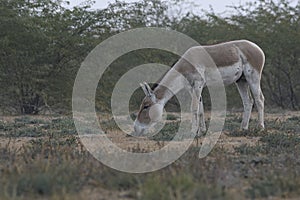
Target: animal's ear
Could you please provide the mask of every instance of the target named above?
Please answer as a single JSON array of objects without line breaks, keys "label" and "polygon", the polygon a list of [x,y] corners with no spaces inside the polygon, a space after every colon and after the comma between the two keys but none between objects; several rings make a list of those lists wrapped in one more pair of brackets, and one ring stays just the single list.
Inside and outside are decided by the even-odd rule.
[{"label": "animal's ear", "polygon": [[141,83],[140,84],[140,85],[144,92],[146,96],[151,97],[149,96],[153,95],[153,92],[149,85],[145,82]]},{"label": "animal's ear", "polygon": [[140,85],[144,92],[146,96],[150,97],[153,102],[156,102],[156,98],[155,94],[154,94],[152,89],[150,87],[146,82],[142,82],[144,83],[140,83]]}]

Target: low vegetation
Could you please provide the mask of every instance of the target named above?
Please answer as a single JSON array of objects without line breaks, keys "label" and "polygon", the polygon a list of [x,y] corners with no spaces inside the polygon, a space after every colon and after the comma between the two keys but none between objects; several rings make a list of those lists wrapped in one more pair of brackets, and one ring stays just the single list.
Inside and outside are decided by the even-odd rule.
[{"label": "low vegetation", "polygon": [[[176,162],[162,170],[146,174],[129,174],[116,171],[105,166],[92,157],[81,143],[76,133],[71,117],[34,117],[30,116],[5,119],[0,121],[0,176],[0,199],[144,199],[217,199],[296,198],[300,196],[300,182],[298,178],[300,173],[300,153],[299,116],[292,116],[279,121],[268,119],[266,123],[267,130],[263,132],[257,132],[254,128],[254,122],[250,124],[252,129],[246,133],[237,131],[239,119],[235,114],[229,116],[226,122],[224,132],[218,144],[206,158],[198,159],[199,147],[193,146]],[[176,128],[176,121],[171,120],[154,140],[167,141],[172,138],[171,134]],[[242,140],[246,138],[257,139],[255,143],[241,142],[230,147],[225,145],[232,139]],[[110,124],[107,134],[119,131],[111,120],[103,125]],[[131,151],[139,152],[138,146]],[[230,133],[228,127],[233,128]]]}]

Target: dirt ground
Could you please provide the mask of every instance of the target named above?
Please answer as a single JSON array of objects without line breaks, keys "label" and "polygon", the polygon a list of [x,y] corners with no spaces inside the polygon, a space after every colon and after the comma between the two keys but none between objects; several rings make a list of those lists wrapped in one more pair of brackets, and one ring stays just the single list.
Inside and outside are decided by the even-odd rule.
[{"label": "dirt ground", "polygon": [[[162,148],[170,142],[168,141],[151,140],[147,138],[138,138],[130,136],[120,130],[112,129],[107,132],[106,137],[115,144],[124,150],[140,152],[144,152],[155,151]],[[253,126],[248,133],[243,133],[239,135],[232,136],[232,132],[239,132],[239,130],[231,130],[225,129],[222,133],[215,147],[220,147],[235,156],[235,148],[244,144],[250,146],[254,146],[260,142],[261,135],[254,135],[251,131],[254,131]],[[86,199],[108,199],[115,200],[119,199],[126,200],[134,199],[129,191],[119,191],[111,190],[100,187],[96,187],[94,188],[84,188],[73,198]],[[6,133],[0,126],[0,147],[20,152],[22,151],[24,145],[29,144],[34,140],[44,139],[47,140],[48,136],[33,137],[27,136],[7,137]],[[278,113],[265,113],[265,120],[277,124],[283,123],[288,119],[294,117],[300,117],[300,112],[285,111]],[[8,123],[14,124],[17,118],[21,118],[25,116],[0,116],[0,122],[10,124]],[[58,119],[61,117],[41,116],[30,116],[30,119],[45,121],[50,124],[53,122],[53,119]],[[240,122],[241,113],[228,113],[227,119],[229,119],[235,123],[233,124],[239,124]],[[201,137],[192,141],[192,147],[196,147],[200,148],[205,137]],[[252,127],[258,113],[253,113],[251,117]],[[29,123],[29,127],[41,126],[39,125],[41,124]],[[273,129],[266,126],[268,133],[272,133]],[[79,141],[80,137],[76,134],[75,136]],[[279,199],[281,198],[272,197],[272,199]],[[83,135],[80,139],[84,140]],[[209,117],[208,113],[205,117]],[[14,133],[14,129],[10,132]]]},{"label": "dirt ground", "polygon": [[[147,138],[141,138],[129,137],[127,134],[117,130],[113,130],[107,132],[106,136],[115,144],[121,148],[127,150],[135,149],[137,148],[146,151],[154,151],[159,149],[168,144],[168,141],[154,141]],[[230,151],[235,147],[243,144],[254,145],[258,142],[260,137],[250,136],[245,135],[240,137],[230,137],[230,131],[224,130],[221,135],[217,143],[217,145],[222,147]],[[265,113],[265,120],[271,120],[275,123],[280,123],[291,117],[300,117],[300,111],[285,111],[278,113]],[[11,144],[9,146],[14,148],[19,149],[25,144],[37,138],[27,137],[18,137],[16,138],[0,137],[0,146]],[[14,123],[14,119],[21,116],[0,116],[0,121]],[[49,116],[38,116],[34,115],[29,117],[36,119],[49,121],[53,119],[53,117]],[[205,137],[201,137],[195,140],[192,144],[193,146],[200,147]],[[241,116],[241,113],[229,113],[227,118],[233,118],[231,117]],[[251,120],[256,119],[258,113],[252,113]],[[206,114],[206,119],[210,115]],[[239,121],[236,122],[239,123]],[[54,117],[55,118],[59,117]]]}]

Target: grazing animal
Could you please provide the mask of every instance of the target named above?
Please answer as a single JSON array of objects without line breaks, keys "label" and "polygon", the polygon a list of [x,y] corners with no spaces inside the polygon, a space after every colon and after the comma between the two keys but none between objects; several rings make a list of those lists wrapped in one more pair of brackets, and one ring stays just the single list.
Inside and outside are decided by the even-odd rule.
[{"label": "grazing animal", "polygon": [[[235,83],[237,87],[243,103],[244,110],[241,128],[247,130],[249,125],[249,121],[253,105],[253,97],[258,111],[258,128],[264,129],[264,98],[260,84],[262,71],[264,66],[265,58],[263,51],[255,44],[246,40],[237,40],[214,45],[206,46],[193,47],[187,50],[187,51],[162,78],[153,90],[146,82],[142,83],[141,86],[146,96],[142,102],[136,119],[134,123],[135,134],[140,135],[146,133],[148,129],[162,119],[163,109],[165,105],[173,95],[184,87],[184,83],[183,79],[187,80],[191,86],[192,98],[192,103],[191,107],[193,114],[193,119],[192,124],[197,123],[198,133],[206,131],[203,104],[201,95],[203,88],[207,86],[214,77],[209,77],[205,71],[213,69],[207,62],[205,58],[210,56],[222,78],[224,85],[229,85]],[[183,75],[182,77],[172,73],[173,69]],[[189,55],[190,59],[186,60],[184,55]],[[191,58],[193,63],[190,62]]]}]

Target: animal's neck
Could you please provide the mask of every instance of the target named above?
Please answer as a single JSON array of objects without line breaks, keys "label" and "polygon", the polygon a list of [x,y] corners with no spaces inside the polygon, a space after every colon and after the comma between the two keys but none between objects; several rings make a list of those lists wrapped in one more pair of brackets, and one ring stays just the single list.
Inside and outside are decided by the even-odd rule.
[{"label": "animal's neck", "polygon": [[157,99],[164,105],[177,93],[183,88],[183,77],[176,71],[174,67],[173,68],[168,71],[168,72],[162,79],[154,90],[154,94],[155,94]]},{"label": "animal's neck", "polygon": [[158,102],[159,102],[164,105],[175,95],[171,90],[164,86],[160,85],[159,85],[155,88],[154,92],[157,98]]}]

